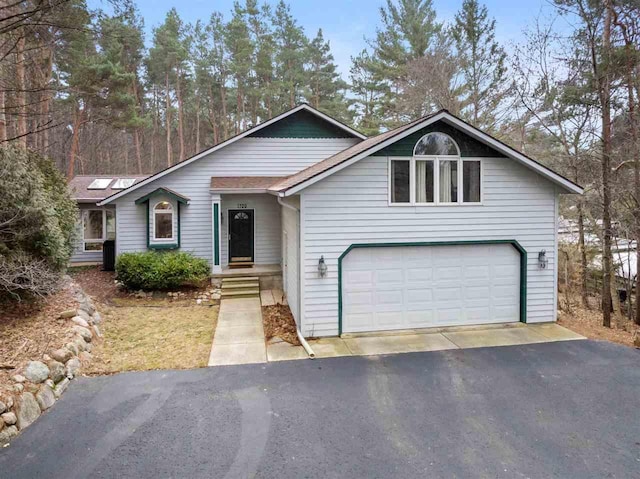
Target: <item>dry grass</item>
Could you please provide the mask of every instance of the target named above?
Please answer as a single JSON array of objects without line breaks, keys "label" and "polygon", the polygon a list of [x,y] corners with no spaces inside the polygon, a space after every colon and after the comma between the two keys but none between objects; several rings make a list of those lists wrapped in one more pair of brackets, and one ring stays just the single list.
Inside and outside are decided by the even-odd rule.
[{"label": "dry grass", "polygon": [[262,306],[262,315],[266,341],[274,337],[278,337],[291,344],[296,345],[301,345],[297,336],[295,321],[289,308],[287,305],[278,304],[271,306]]},{"label": "dry grass", "polygon": [[[93,351],[94,359],[83,372],[87,374],[109,374],[122,371],[164,369],[186,369],[206,366],[210,351],[218,315],[219,306],[188,306],[162,305],[158,307],[141,306],[108,308],[102,330],[104,338]],[[135,300],[147,304],[152,300]]]},{"label": "dry grass", "polygon": [[625,318],[620,318],[613,324],[611,328],[605,328],[602,324],[602,312],[597,309],[589,310],[581,308],[573,308],[571,313],[561,312],[558,317],[558,323],[590,339],[605,340],[629,346],[634,346],[634,335],[640,328]]}]

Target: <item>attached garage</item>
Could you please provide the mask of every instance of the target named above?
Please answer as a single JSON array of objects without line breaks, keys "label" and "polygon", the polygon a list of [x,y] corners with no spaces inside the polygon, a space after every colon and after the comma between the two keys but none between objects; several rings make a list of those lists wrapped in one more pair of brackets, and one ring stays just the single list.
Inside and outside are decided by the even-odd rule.
[{"label": "attached garage", "polygon": [[489,241],[476,243],[464,242],[456,244],[368,245],[354,245],[343,254],[340,262],[341,302],[341,333],[349,333],[464,325],[503,323],[524,321],[525,311],[521,304],[522,284],[526,284],[523,266],[526,262],[524,250],[514,241]]}]

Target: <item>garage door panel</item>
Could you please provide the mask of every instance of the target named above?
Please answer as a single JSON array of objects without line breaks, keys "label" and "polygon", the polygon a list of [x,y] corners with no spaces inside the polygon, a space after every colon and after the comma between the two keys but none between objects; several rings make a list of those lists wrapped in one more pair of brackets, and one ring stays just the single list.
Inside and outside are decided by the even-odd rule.
[{"label": "garage door panel", "polygon": [[343,265],[343,332],[355,332],[472,324],[480,324],[519,321],[520,255],[510,244],[498,245],[477,245],[355,248],[344,258]]}]

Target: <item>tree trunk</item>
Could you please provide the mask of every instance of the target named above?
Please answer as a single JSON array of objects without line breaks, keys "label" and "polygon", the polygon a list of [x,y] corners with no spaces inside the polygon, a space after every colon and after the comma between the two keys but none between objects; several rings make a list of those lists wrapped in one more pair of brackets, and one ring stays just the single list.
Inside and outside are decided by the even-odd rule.
[{"label": "tree trunk", "polygon": [[3,89],[0,93],[0,143],[7,141],[7,129],[5,111],[5,93]]},{"label": "tree trunk", "polygon": [[165,118],[166,126],[166,138],[167,160],[167,166],[172,166],[172,156],[171,133],[171,104],[169,82],[169,75],[168,70],[165,75],[165,82],[166,104]]},{"label": "tree trunk", "polygon": [[181,77],[181,71],[178,67],[176,78],[176,90],[178,105],[178,124],[179,146],[179,161],[183,161],[185,158],[184,125],[183,106],[183,101],[182,97],[180,77]]},{"label": "tree trunk", "polygon": [[602,292],[603,326],[611,328],[612,298],[612,291],[611,286],[613,273],[612,268],[612,248],[610,175],[611,171],[611,101],[610,92],[611,80],[610,75],[611,67],[610,62],[611,58],[611,34],[612,6],[610,0],[605,1],[606,8],[603,32],[603,51],[604,61],[603,72],[598,76],[599,82],[599,93],[602,112],[601,118],[602,122],[602,169],[603,219],[603,288]]},{"label": "tree trunk", "polygon": [[18,140],[22,146],[26,148],[27,144],[27,122],[26,99],[25,66],[25,59],[24,54],[25,40],[23,36],[21,36],[16,45],[16,66],[17,88],[17,95],[16,95],[18,107],[17,114],[17,132]]},{"label": "tree trunk", "polygon": [[579,230],[578,247],[580,256],[581,272],[580,270],[581,294],[581,299],[583,307],[590,309],[588,298],[588,287],[587,283],[588,265],[585,245],[584,224],[583,201],[579,199],[578,204],[578,226]]},{"label": "tree trunk", "polygon": [[75,175],[75,165],[76,157],[78,152],[79,144],[79,135],[80,127],[82,120],[82,112],[77,106],[74,110],[73,119],[73,126],[72,139],[70,148],[68,165],[67,170],[67,180],[71,180]]},{"label": "tree trunk", "polygon": [[156,144],[158,133],[158,118],[159,110],[157,90],[157,87],[154,83],[153,88],[153,122],[151,142],[151,154],[149,168],[150,166],[150,173],[155,173],[156,148]]},{"label": "tree trunk", "polygon": [[196,144],[195,153],[201,152],[200,151],[200,96],[197,92],[196,103]]},{"label": "tree trunk", "polygon": [[222,140],[224,141],[229,137],[228,132],[227,112],[226,105],[226,92],[224,87],[221,83],[220,90],[220,95],[222,110],[222,115],[221,122],[223,130],[223,136]]},{"label": "tree trunk", "polygon": [[213,89],[211,85],[209,85],[209,97],[210,99],[209,120],[211,124],[213,133],[213,145],[217,144],[220,140],[219,139],[219,131],[218,124],[215,117],[215,107],[213,99],[214,98]]}]

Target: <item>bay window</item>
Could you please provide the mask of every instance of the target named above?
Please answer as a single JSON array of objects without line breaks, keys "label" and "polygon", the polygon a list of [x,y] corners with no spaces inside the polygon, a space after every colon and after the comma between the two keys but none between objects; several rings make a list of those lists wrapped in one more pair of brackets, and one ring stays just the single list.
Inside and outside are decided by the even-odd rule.
[{"label": "bay window", "polygon": [[454,140],[446,134],[435,132],[424,136],[416,143],[412,158],[390,158],[389,163],[390,182],[389,202],[393,205],[438,205],[481,204],[482,169],[480,160],[461,159],[458,147]]}]

